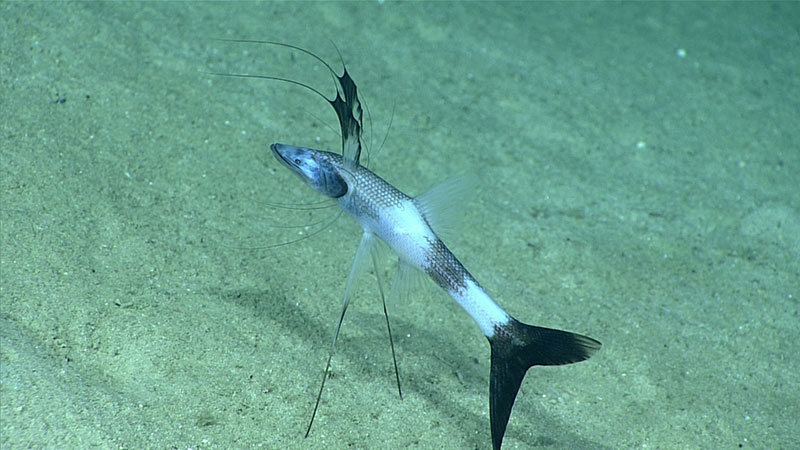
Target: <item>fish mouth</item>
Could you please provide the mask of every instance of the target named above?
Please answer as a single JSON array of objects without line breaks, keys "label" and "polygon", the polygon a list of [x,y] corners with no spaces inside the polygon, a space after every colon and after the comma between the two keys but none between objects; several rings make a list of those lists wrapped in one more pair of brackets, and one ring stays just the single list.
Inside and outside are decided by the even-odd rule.
[{"label": "fish mouth", "polygon": [[293,162],[287,150],[293,149],[293,147],[278,143],[275,143],[269,146],[274,156],[283,164],[288,167],[292,169],[296,169],[297,165]]}]

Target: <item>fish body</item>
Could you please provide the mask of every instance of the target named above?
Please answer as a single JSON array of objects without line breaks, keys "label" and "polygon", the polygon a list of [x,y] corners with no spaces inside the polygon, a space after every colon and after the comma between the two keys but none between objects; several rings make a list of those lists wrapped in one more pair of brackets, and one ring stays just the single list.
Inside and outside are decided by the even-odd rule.
[{"label": "fish body", "polygon": [[[445,215],[440,211],[456,204],[447,195],[458,190],[457,183],[446,182],[417,198],[409,197],[360,163],[362,111],[355,83],[346,70],[338,76],[328,63],[309,51],[293,45],[277,42],[236,40],[242,42],[283,46],[308,54],[323,64],[333,75],[337,93],[333,100],[327,98],[315,88],[294,80],[272,76],[241,74],[217,74],[227,76],[276,80],[301,86],[323,97],[334,109],[339,120],[342,143],[341,154],[327,151],[276,143],[270,146],[274,156],[314,190],[332,199],[361,225],[363,233],[345,289],[343,305],[333,342],[334,347],[348,303],[351,284],[356,274],[366,265],[378,240],[382,240],[397,254],[400,264],[393,286],[402,283],[402,274],[415,270],[422,271],[459,303],[474,320],[491,345],[490,387],[490,418],[493,449],[500,449],[516,395],[527,370],[534,365],[562,365],[585,360],[601,348],[600,342],[585,336],[560,330],[527,325],[513,318],[494,301],[441,240],[437,232],[438,224],[445,224]],[[333,354],[331,350],[315,408],[305,436],[310,432]]]},{"label": "fish body", "polygon": [[[472,317],[486,337],[494,336],[497,327],[508,323],[511,317],[493,301],[436,234],[416,201],[362,165],[346,170],[342,156],[335,153],[275,143],[271,147],[273,155],[294,171],[313,178],[307,182],[316,189],[343,194],[335,198],[338,205],[358,222],[366,233],[374,234],[385,242],[397,255],[401,262],[425,273],[454,298]],[[319,171],[309,172],[301,167],[320,167]],[[319,181],[325,179],[324,188]]]},{"label": "fish body", "polygon": [[[325,151],[276,143],[270,146],[273,154],[314,189],[334,199],[341,208],[352,216],[363,228],[362,244],[373,245],[375,237],[381,238],[397,255],[401,263],[425,273],[460,304],[467,311],[490,342],[491,350],[490,395],[490,415],[494,449],[500,448],[516,394],[527,370],[534,365],[560,365],[581,361],[588,358],[600,348],[600,343],[592,338],[564,331],[527,325],[516,320],[497,305],[440,239],[431,225],[435,211],[426,211],[425,194],[417,199],[411,198],[365,167],[346,162],[342,155]],[[365,252],[358,251],[357,258]]]}]

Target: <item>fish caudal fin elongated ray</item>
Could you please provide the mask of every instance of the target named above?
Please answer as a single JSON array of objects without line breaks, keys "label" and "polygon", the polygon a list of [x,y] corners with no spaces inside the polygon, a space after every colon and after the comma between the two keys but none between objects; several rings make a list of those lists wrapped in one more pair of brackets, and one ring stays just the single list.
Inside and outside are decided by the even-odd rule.
[{"label": "fish caudal fin elongated ray", "polygon": [[494,335],[489,338],[491,349],[490,392],[490,417],[493,448],[499,450],[501,445],[515,399],[525,374],[530,367],[538,365],[563,365],[585,360],[592,356],[601,346],[600,342],[588,337],[564,331],[527,325],[512,318],[508,323],[496,326]]}]

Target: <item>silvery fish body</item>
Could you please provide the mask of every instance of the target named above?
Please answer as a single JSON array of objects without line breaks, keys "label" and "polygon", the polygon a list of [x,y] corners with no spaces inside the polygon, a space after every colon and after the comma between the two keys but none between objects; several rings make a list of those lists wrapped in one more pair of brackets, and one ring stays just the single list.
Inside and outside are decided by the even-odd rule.
[{"label": "silvery fish body", "polygon": [[[592,338],[564,331],[527,325],[516,320],[496,304],[436,234],[438,209],[447,205],[441,197],[448,189],[411,198],[360,164],[362,111],[355,84],[345,68],[341,77],[323,60],[309,51],[289,44],[261,41],[236,41],[284,46],[308,54],[320,61],[334,76],[337,94],[332,101],[315,89],[300,82],[279,77],[243,74],[220,74],[228,76],[278,80],[302,86],[325,98],[335,110],[340,124],[342,143],[342,154],[276,143],[270,146],[274,156],[316,191],[332,199],[358,222],[364,231],[345,290],[344,303],[334,339],[334,345],[348,302],[350,286],[358,267],[368,258],[378,238],[384,241],[397,255],[400,261],[400,272],[412,268],[424,272],[446,291],[469,313],[488,340],[491,348],[490,391],[490,413],[492,444],[495,450],[500,450],[515,398],[527,370],[534,365],[561,365],[585,360],[601,348],[601,344]],[[310,432],[327,374],[327,368],[306,435]]]},{"label": "silvery fish body", "polygon": [[500,448],[513,403],[525,374],[532,365],[560,365],[581,361],[588,358],[600,348],[600,343],[588,337],[563,331],[527,325],[514,319],[496,304],[435,233],[425,212],[424,202],[409,197],[365,167],[346,161],[341,155],[324,151],[275,143],[271,147],[274,155],[312,188],[334,199],[341,208],[355,218],[365,231],[356,258],[364,254],[361,248],[375,236],[386,242],[398,256],[401,262],[424,272],[446,291],[470,314],[489,341],[492,350],[490,380],[490,413],[493,445],[496,450]]}]

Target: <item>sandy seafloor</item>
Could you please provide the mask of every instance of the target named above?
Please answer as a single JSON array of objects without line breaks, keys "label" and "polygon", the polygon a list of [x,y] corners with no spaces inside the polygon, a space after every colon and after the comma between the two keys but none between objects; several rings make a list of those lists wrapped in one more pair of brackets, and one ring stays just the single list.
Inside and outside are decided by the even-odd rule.
[{"label": "sandy seafloor", "polygon": [[[334,209],[289,210],[272,204],[306,204],[320,200],[268,154],[273,141],[338,150],[334,112],[315,94],[285,83],[217,77],[206,72],[244,72],[300,79],[332,95],[332,84],[319,62],[284,48],[222,42],[214,38],[274,39],[312,49],[339,69],[337,45],[370,111],[371,169],[414,196],[454,174],[474,172],[482,178],[447,244],[504,308],[524,322],[585,333],[605,344],[595,357],[578,365],[531,369],[517,399],[503,448],[771,448],[800,447],[800,306],[800,85],[800,6],[796,3],[405,4],[279,3],[5,3],[0,6],[0,182],[2,229],[0,301],[0,447],[146,449],[489,448],[488,345],[468,315],[430,282],[418,288],[408,301],[390,304],[405,398],[398,398],[374,274],[362,278],[344,325],[312,436],[304,438],[360,230],[347,216],[309,240],[269,249],[265,247],[310,234],[333,216]],[[389,279],[394,266],[388,254],[378,274]]]}]

